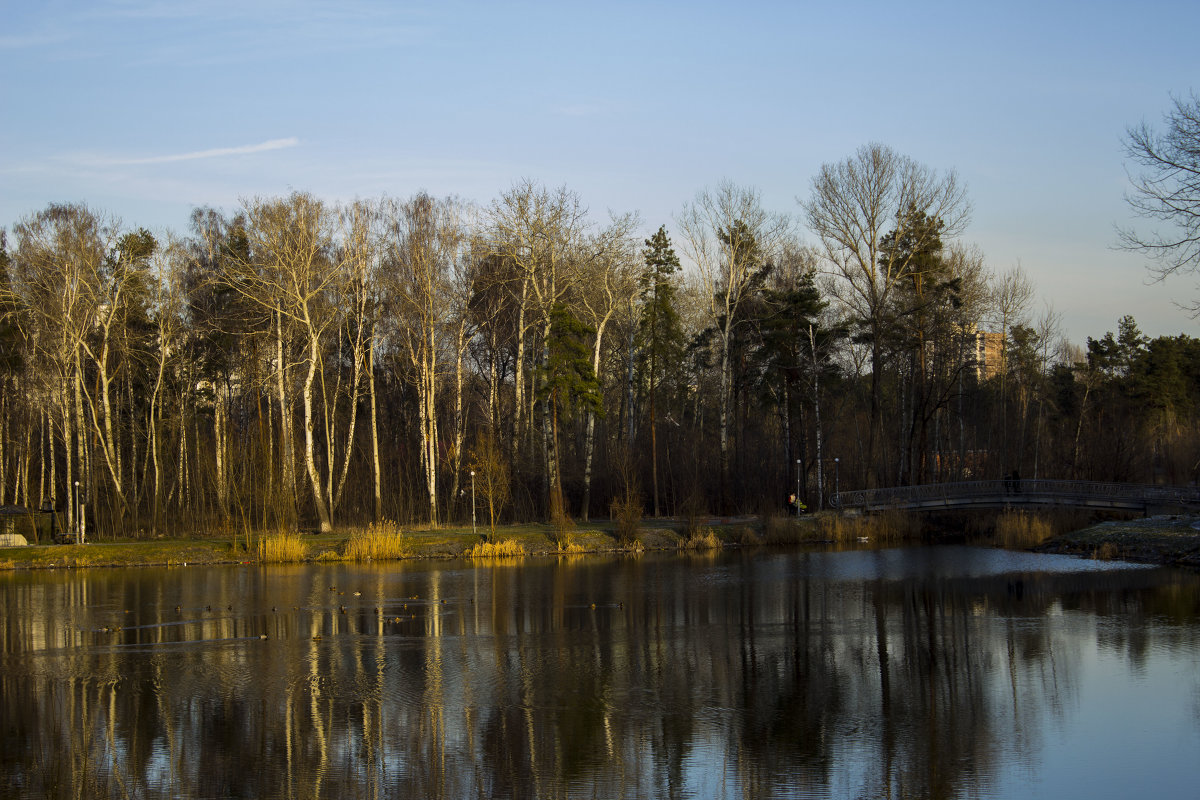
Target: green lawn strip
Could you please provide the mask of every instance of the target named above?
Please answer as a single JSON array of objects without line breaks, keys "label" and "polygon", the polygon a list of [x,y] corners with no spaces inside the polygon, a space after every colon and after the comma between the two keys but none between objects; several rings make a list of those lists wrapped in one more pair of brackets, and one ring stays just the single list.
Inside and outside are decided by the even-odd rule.
[{"label": "green lawn strip", "polygon": [[[89,542],[83,545],[36,545],[0,548],[0,570],[130,566],[169,566],[256,563],[255,546],[260,534],[251,534],[248,550],[245,537],[239,537],[236,549],[226,537]],[[457,526],[434,529],[407,528],[403,533],[410,558],[451,558],[463,556],[476,544],[486,539],[518,541],[530,555],[563,553],[554,543],[554,527],[543,522],[498,526],[494,537],[488,529]],[[620,552],[612,522],[602,520],[575,524],[570,530],[571,553]],[[307,561],[342,561],[346,542],[357,529],[346,528],[327,534],[305,534],[302,538],[308,546]],[[655,519],[642,527],[639,538],[645,550],[675,549],[680,543],[679,523]],[[718,527],[723,539],[733,541],[724,530]]]},{"label": "green lawn strip", "polygon": [[36,545],[0,549],[0,568],[21,569],[102,566],[135,566],[233,563],[248,560],[244,551],[234,555],[228,542],[220,540],[164,539],[155,541],[87,543],[83,545]]}]

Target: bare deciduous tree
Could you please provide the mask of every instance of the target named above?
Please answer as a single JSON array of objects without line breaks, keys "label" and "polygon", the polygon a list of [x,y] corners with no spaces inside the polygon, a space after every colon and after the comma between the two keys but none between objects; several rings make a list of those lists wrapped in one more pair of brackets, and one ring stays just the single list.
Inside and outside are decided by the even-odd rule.
[{"label": "bare deciduous tree", "polygon": [[[867,332],[871,350],[871,402],[866,464],[869,470],[875,468],[875,446],[881,435],[882,378],[885,354],[883,337],[888,307],[896,288],[911,278],[914,257],[926,248],[922,237],[936,235],[948,240],[962,231],[968,222],[970,209],[963,188],[953,170],[942,175],[880,144],[867,144],[843,162],[824,165],[813,180],[810,198],[800,201],[808,225],[822,245],[826,268],[839,282],[838,297]],[[890,234],[895,240],[912,239],[906,248],[883,248],[883,238]],[[939,226],[923,224],[926,219],[937,219]]]},{"label": "bare deciduous tree", "polygon": [[[638,221],[636,215],[626,215],[614,219],[610,225],[596,236],[589,238],[584,245],[586,255],[581,264],[579,300],[582,318],[595,332],[592,356],[592,368],[597,380],[601,380],[601,358],[603,338],[611,320],[618,311],[629,306],[638,289],[637,257],[632,232]],[[584,480],[581,516],[586,522],[589,512],[595,437],[595,412],[589,407],[586,411],[584,451]]]},{"label": "bare deciduous tree", "polygon": [[[54,390],[60,416],[66,487],[85,480],[84,344],[104,304],[102,277],[108,256],[114,246],[120,229],[117,223],[81,205],[53,205],[19,222],[14,228],[15,247],[12,259],[11,288],[29,313],[32,339],[57,378]],[[69,492],[68,525],[81,532],[87,526],[76,503],[79,492]]]},{"label": "bare deciduous tree", "polygon": [[719,388],[720,454],[723,493],[728,493],[729,475],[729,435],[732,394],[731,348],[740,305],[765,262],[773,258],[790,231],[791,221],[785,216],[768,212],[762,207],[758,190],[738,186],[727,179],[712,189],[699,192],[693,202],[685,206],[677,221],[681,234],[681,248],[696,270],[708,322],[716,332],[719,346],[720,376]]},{"label": "bare deciduous tree", "polygon": [[386,267],[391,276],[388,294],[396,324],[393,334],[410,361],[417,395],[422,467],[429,508],[430,525],[438,525],[438,425],[436,401],[439,383],[441,339],[452,297],[452,271],[467,240],[460,222],[458,204],[451,200],[438,201],[426,194],[419,194],[406,203],[388,203],[386,212]]},{"label": "bare deciduous tree", "polygon": [[[1145,123],[1127,130],[1125,146],[1128,156],[1142,171],[1130,176],[1131,192],[1126,194],[1126,201],[1137,216],[1160,223],[1163,227],[1148,231],[1126,228],[1118,228],[1120,244],[1127,249],[1148,253],[1157,263],[1153,270],[1160,279],[1179,271],[1192,272],[1200,269],[1200,99],[1193,93],[1187,98],[1173,97],[1173,108],[1164,116],[1165,130],[1159,132]],[[1191,304],[1192,313],[1200,313],[1200,300]]]},{"label": "bare deciduous tree", "polygon": [[[303,344],[302,366],[304,371],[301,393],[304,433],[304,459],[321,531],[332,531],[331,497],[316,461],[314,427],[316,420],[314,389],[321,370],[325,340],[330,331],[338,329],[327,293],[339,291],[346,275],[342,265],[333,258],[335,217],[321,201],[306,193],[295,193],[285,198],[254,199],[245,203],[246,232],[250,245],[248,258],[232,257],[226,263],[226,281],[242,295],[274,315],[276,328],[276,371],[286,474],[291,457],[290,430],[292,399],[289,356],[285,326],[296,328]],[[325,463],[325,469],[334,470],[334,465]]]},{"label": "bare deciduous tree", "polygon": [[[534,402],[539,394],[533,384],[535,372],[530,370],[530,392],[525,391],[526,352],[528,331],[540,323],[542,348],[538,362],[544,368],[548,359],[553,310],[571,287],[571,265],[579,251],[581,238],[587,230],[586,211],[577,195],[565,187],[549,190],[526,179],[518,183],[493,204],[489,212],[489,237],[493,252],[513,265],[516,273],[511,290],[517,306],[513,435],[514,447],[521,438],[522,422],[530,423],[532,416],[523,405]],[[553,485],[557,485],[559,468],[552,446],[551,418],[548,399],[543,393],[542,410],[542,451],[545,468],[544,483],[548,498]]]}]

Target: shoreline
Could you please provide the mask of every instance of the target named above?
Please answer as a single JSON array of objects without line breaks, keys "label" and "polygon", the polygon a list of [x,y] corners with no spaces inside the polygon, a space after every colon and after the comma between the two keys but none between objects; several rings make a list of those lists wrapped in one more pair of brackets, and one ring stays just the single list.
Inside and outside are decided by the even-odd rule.
[{"label": "shoreline", "polygon": [[[134,567],[165,567],[272,564],[277,563],[368,563],[343,556],[347,541],[362,528],[339,530],[329,534],[299,534],[307,552],[301,560],[266,561],[259,558],[254,547],[260,535],[229,537],[188,537],[90,542],[83,544],[30,544],[0,548],[0,573],[39,570]],[[447,559],[476,559],[619,554],[653,551],[685,551],[703,548],[687,540],[678,529],[683,523],[657,519],[639,531],[637,545],[620,545],[610,522],[604,521],[570,531],[570,544],[564,549],[554,544],[553,527],[548,524],[525,524],[497,527],[495,537],[458,526],[434,530],[414,530],[403,532],[404,551],[401,556],[373,561],[394,561]],[[719,531],[717,547],[735,543],[745,529],[762,527],[756,520],[739,518],[714,519],[703,530]],[[520,555],[471,555],[472,548],[487,541],[516,542],[521,548]]]},{"label": "shoreline", "polygon": [[[461,527],[403,532],[404,554],[392,560],[475,559],[597,555],[628,555],[643,552],[697,552],[734,546],[829,546],[837,543],[822,537],[817,515],[788,523],[788,536],[773,535],[775,521],[752,517],[712,518],[699,529],[705,535],[688,540],[683,520],[655,519],[640,529],[636,545],[621,545],[612,522],[604,520],[571,530],[568,547],[556,546],[553,526],[541,522],[498,527],[495,536]],[[279,563],[357,563],[343,554],[347,540],[360,529],[345,529],[329,534],[301,534],[307,553],[303,559],[284,562],[261,561],[253,549],[258,536],[220,537],[187,537],[74,544],[35,544],[0,548],[0,572],[93,568],[210,566]],[[1163,515],[1138,519],[1100,522],[1020,549],[1032,551],[1200,569],[1200,515]],[[472,554],[471,549],[486,541],[516,543],[519,551],[500,555]],[[904,539],[886,542],[899,545]],[[922,541],[937,541],[927,535]]]}]

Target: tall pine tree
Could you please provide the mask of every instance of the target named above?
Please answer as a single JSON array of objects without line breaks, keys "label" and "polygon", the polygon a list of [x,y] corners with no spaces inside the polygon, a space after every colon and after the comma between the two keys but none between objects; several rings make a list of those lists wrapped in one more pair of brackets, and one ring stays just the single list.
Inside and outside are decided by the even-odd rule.
[{"label": "tall pine tree", "polygon": [[657,398],[659,385],[669,378],[678,375],[678,368],[683,358],[684,338],[675,306],[674,276],[680,270],[680,261],[673,248],[664,225],[649,239],[645,240],[643,256],[646,265],[640,281],[641,313],[639,323],[640,348],[648,386],[650,425],[653,514],[660,516],[660,497],[658,475],[657,425]]}]

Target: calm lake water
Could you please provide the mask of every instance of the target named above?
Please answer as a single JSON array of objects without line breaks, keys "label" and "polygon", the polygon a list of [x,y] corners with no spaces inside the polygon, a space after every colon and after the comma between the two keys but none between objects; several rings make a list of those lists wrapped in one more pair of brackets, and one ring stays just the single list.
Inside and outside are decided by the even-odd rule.
[{"label": "calm lake water", "polygon": [[963,547],[832,552],[735,552],[704,556],[592,557],[505,563],[425,562],[378,566],[237,567],[13,573],[1,575],[0,790],[5,797],[268,798],[687,798],[1068,798],[1197,798],[1200,784],[1200,577],[1174,570]]}]

